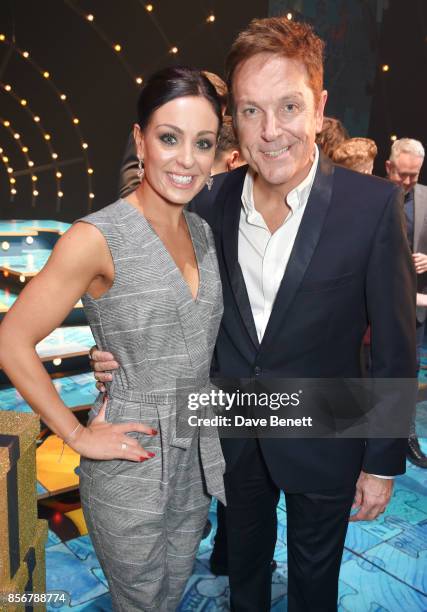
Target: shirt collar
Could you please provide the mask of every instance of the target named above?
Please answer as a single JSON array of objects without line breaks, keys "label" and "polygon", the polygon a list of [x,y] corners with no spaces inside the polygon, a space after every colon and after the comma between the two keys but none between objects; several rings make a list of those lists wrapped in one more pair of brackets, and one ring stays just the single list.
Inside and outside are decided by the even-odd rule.
[{"label": "shirt collar", "polygon": [[[313,163],[308,174],[302,182],[298,185],[287,195],[286,202],[294,213],[298,208],[306,206],[311,190],[318,165],[319,157],[319,152],[316,144],[314,150],[315,155]],[[254,178],[255,172],[249,167],[245,177],[241,198],[244,210],[249,219],[256,212],[253,194]]]}]

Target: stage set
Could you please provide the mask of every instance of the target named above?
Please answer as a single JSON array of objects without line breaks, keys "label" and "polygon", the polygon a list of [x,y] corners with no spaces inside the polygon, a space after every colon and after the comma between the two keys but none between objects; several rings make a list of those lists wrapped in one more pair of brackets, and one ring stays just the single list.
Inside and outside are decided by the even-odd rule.
[{"label": "stage set", "polygon": [[[222,74],[224,57],[236,33],[254,17],[284,14],[290,19],[310,20],[328,42],[326,78],[330,95],[327,114],[339,117],[353,136],[368,134],[380,145],[375,168],[381,177],[391,141],[404,136],[424,137],[410,121],[426,107],[420,96],[412,96],[414,106],[404,119],[383,109],[387,99],[396,101],[399,81],[407,94],[412,85],[395,76],[393,62],[386,63],[396,49],[396,35],[404,32],[406,49],[411,43],[413,20],[424,11],[416,0],[410,1],[400,24],[398,2],[375,0],[342,3],[317,0],[249,0],[244,3],[210,2],[177,3],[171,0],[154,3],[124,1],[120,14],[108,2],[101,8],[94,2],[48,1],[43,4],[9,0],[2,6],[0,33],[0,187],[0,323],[24,287],[45,264],[57,240],[76,219],[116,199],[120,163],[134,115],[136,97],[145,77],[153,70],[172,63],[192,64]],[[8,379],[0,364],[0,591],[65,592],[62,600],[41,603],[11,604],[0,600],[0,611],[27,610],[107,612],[112,609],[108,586],[87,532],[79,497],[79,455],[40,422]],[[426,612],[427,604],[427,471],[408,462],[406,474],[396,478],[392,500],[383,515],[371,522],[349,523],[339,582],[339,612]],[[87,354],[95,343],[80,300],[60,326],[37,346],[38,353],[64,403],[84,425],[97,393]],[[227,612],[229,608],[228,577],[212,575],[208,564],[216,528],[216,502],[212,502],[209,516],[212,527],[201,543],[194,568],[179,610],[183,612]],[[282,494],[278,509],[277,567],[272,576],[272,611],[283,612],[287,609],[286,505]],[[416,428],[423,451],[427,453],[427,339],[422,350]],[[143,36],[129,33],[129,25],[141,20]],[[390,90],[386,79],[398,78]],[[400,62],[404,74],[408,62]]]}]

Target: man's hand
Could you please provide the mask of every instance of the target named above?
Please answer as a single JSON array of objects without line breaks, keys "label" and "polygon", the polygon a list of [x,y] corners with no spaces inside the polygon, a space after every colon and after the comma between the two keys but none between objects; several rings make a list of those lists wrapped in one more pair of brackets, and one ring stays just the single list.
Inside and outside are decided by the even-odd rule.
[{"label": "man's hand", "polygon": [[393,486],[393,479],[383,479],[373,475],[367,474],[362,471],[359,476],[356,486],[356,492],[352,509],[358,508],[358,512],[349,519],[351,522],[358,521],[373,520],[384,512],[391,498]]},{"label": "man's hand", "polygon": [[422,253],[414,253],[413,255],[413,259],[415,267],[416,272],[417,274],[421,274],[425,272],[427,272],[427,255]]},{"label": "man's hand", "polygon": [[112,378],[111,370],[119,369],[119,364],[114,359],[114,357],[111,353],[99,351],[95,345],[89,350],[90,365],[94,373],[95,378],[97,381],[96,387],[100,392],[104,392],[106,390],[103,383],[111,381],[113,377]]}]

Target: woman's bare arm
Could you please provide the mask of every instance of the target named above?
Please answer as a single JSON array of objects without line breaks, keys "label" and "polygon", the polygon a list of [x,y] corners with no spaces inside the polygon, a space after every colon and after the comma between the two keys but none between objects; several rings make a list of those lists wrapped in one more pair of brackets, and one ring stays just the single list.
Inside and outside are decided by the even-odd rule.
[{"label": "woman's bare arm", "polygon": [[[62,438],[66,438],[76,429],[78,422],[71,410],[65,406],[52,383],[35,349],[36,344],[60,325],[80,297],[88,290],[96,298],[108,289],[113,279],[114,269],[110,253],[103,236],[95,227],[84,223],[78,223],[63,235],[56,245],[45,267],[24,289],[0,325],[0,363],[11,381],[25,399],[49,427]],[[102,419],[98,423],[95,418],[93,429],[80,428],[69,444],[86,456],[102,459],[117,457],[139,460],[145,452],[133,439],[125,435],[126,431],[143,431],[151,434],[151,428],[141,425],[125,426],[119,425],[111,426]],[[127,455],[120,447],[124,440],[128,446]]]}]

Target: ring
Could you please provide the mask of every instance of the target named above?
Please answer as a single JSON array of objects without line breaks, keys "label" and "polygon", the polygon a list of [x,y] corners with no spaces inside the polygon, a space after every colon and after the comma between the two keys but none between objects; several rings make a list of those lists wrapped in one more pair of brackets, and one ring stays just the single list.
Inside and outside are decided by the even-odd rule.
[{"label": "ring", "polygon": [[128,446],[126,443],[122,443],[121,445],[121,449],[124,450],[125,450],[129,447]]}]

